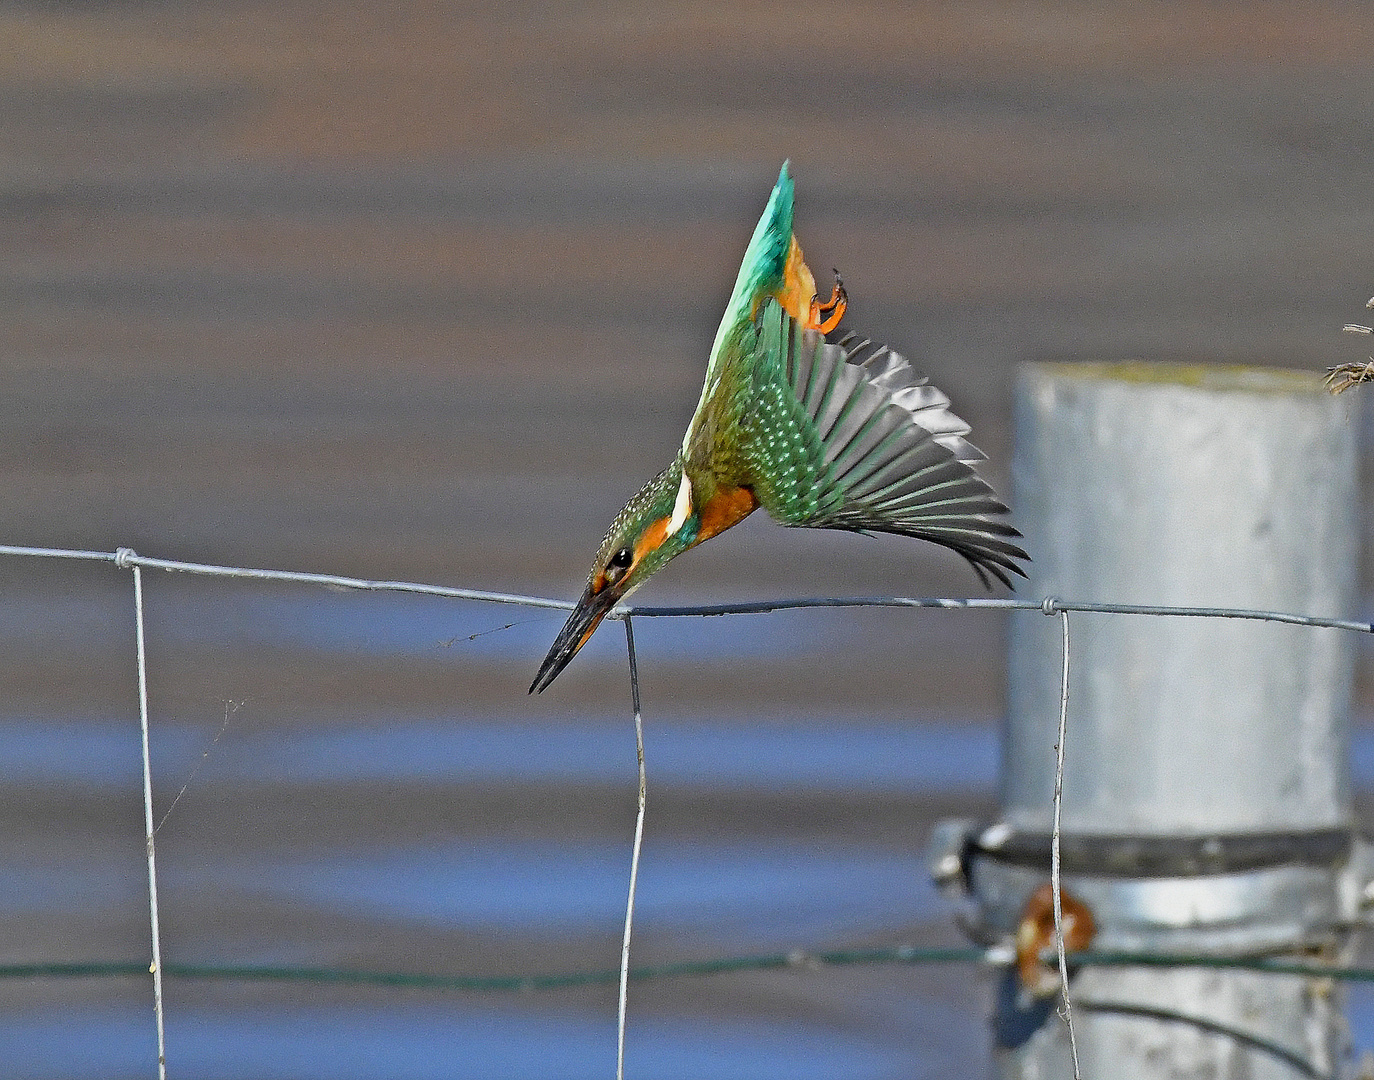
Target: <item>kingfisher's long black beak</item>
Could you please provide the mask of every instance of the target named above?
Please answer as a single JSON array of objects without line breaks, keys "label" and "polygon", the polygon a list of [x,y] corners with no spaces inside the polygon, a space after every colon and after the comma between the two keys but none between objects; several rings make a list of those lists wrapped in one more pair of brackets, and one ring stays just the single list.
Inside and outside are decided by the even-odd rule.
[{"label": "kingfisher's long black beak", "polygon": [[615,605],[621,595],[621,591],[611,586],[604,587],[600,593],[593,593],[589,585],[552,645],[529,689],[530,693],[541,692],[557,677],[591,636],[595,629]]}]

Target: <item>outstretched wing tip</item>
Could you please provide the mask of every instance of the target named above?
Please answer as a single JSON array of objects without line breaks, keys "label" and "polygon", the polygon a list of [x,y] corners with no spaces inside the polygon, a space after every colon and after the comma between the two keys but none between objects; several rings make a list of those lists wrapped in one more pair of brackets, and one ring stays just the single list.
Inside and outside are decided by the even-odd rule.
[{"label": "outstretched wing tip", "polygon": [[1003,584],[1009,591],[1016,592],[1016,585],[1008,571],[1028,581],[1027,572],[1013,559],[1020,558],[1030,562],[1030,556],[1018,549],[1018,554],[1005,560],[994,560],[984,556],[977,557],[961,552],[974,570],[986,590],[992,591],[993,585],[988,576],[990,574]]}]

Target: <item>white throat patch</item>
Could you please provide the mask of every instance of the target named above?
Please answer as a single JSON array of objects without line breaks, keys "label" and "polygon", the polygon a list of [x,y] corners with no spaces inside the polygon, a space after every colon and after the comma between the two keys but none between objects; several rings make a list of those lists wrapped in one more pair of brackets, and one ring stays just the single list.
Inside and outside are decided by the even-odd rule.
[{"label": "white throat patch", "polygon": [[684,470],[677,495],[673,512],[666,529],[666,536],[672,536],[681,528],[693,510],[691,486],[688,476]]}]

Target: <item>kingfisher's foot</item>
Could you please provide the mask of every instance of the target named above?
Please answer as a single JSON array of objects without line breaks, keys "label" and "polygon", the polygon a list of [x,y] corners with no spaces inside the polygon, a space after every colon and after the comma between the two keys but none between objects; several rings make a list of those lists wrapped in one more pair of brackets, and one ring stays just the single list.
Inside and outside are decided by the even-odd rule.
[{"label": "kingfisher's foot", "polygon": [[840,274],[833,270],[835,281],[830,299],[822,304],[817,296],[811,299],[809,322],[813,328],[818,329],[823,333],[828,333],[837,327],[846,311],[848,299]]}]

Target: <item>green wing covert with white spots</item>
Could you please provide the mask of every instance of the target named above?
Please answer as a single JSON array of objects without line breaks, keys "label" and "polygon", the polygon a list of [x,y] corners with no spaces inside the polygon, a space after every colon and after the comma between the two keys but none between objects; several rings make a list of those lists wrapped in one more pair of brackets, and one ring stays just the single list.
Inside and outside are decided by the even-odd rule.
[{"label": "green wing covert with white spots", "polygon": [[[732,360],[733,390],[715,403],[716,446],[733,443],[732,482],[748,484],[770,516],[784,525],[901,534],[935,542],[956,551],[968,561],[986,587],[993,576],[1010,587],[1010,573],[1025,575],[1017,561],[1029,558],[1013,540],[1021,534],[1005,520],[1008,509],[972,467],[985,456],[964,438],[970,427],[950,411],[948,398],[915,372],[901,355],[850,335],[832,345],[819,332],[804,330],[771,299],[740,338]],[[721,425],[732,427],[734,438],[722,438]]]}]

